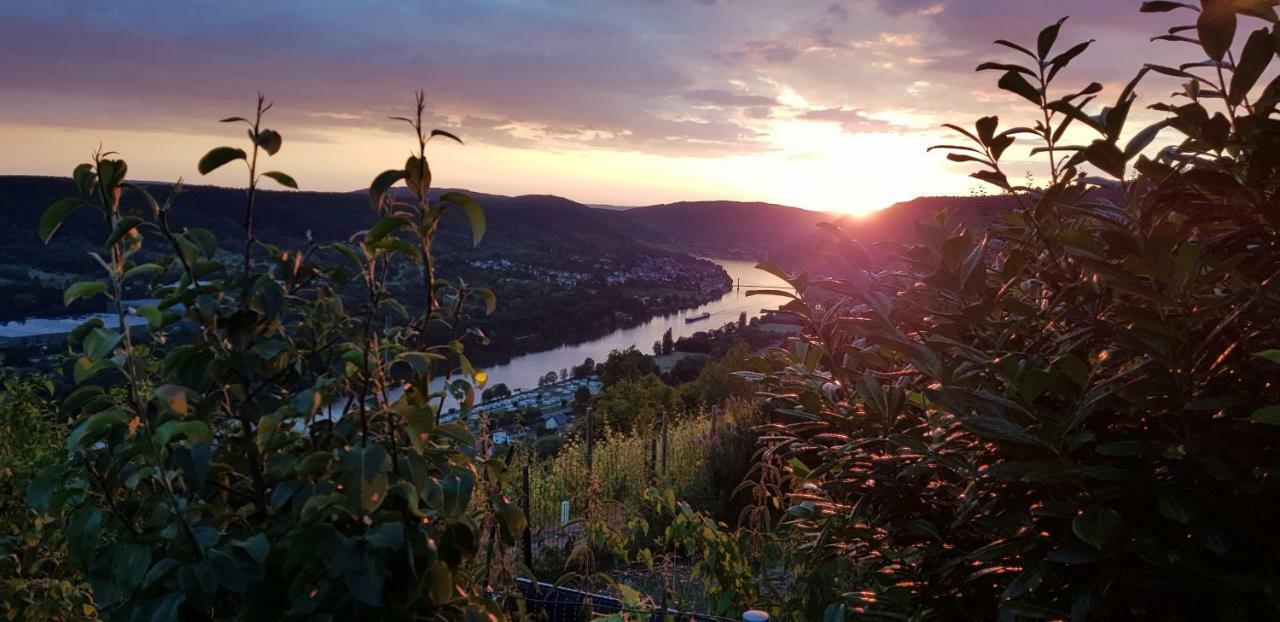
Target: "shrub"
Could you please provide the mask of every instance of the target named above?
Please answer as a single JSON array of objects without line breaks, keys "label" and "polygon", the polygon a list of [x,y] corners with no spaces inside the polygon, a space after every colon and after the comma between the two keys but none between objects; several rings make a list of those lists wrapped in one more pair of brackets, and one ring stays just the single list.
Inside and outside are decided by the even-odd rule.
[{"label": "shrub", "polygon": [[[1162,39],[1191,42],[1209,58],[1180,68],[1148,65],[1101,111],[1091,105],[1102,85],[1058,93],[1055,78],[1089,43],[1058,49],[1060,22],[1045,29],[1031,47],[1000,41],[1016,58],[979,67],[1000,72],[999,87],[1035,104],[1030,125],[1003,130],[997,117],[980,118],[972,129],[951,126],[966,142],[944,147],[953,161],[977,164],[975,176],[1014,196],[1020,207],[986,233],[920,222],[920,243],[898,249],[895,267],[872,274],[862,245],[830,227],[838,258],[830,278],[781,274],[802,293],[788,308],[805,321],[805,336],[753,363],[773,408],[767,437],[784,479],[765,499],[786,509],[767,531],[740,535],[767,539],[776,556],[760,562],[774,579],[773,603],[794,620],[869,616],[914,619],[1274,619],[1280,615],[1280,561],[1278,465],[1280,276],[1279,80],[1254,88],[1274,54],[1280,27],[1266,26],[1250,34],[1237,56],[1229,52],[1239,16],[1262,16],[1275,23],[1274,2],[1204,1],[1193,40],[1178,29]],[[1138,84],[1155,73],[1186,80],[1180,101],[1151,105],[1166,118],[1139,131],[1126,128]],[[1019,137],[1032,139],[1047,161],[1048,183],[1042,190],[1013,184],[1005,174],[1001,158]],[[1180,135],[1178,143],[1153,151],[1159,133]],[[1150,2],[1143,10],[1175,10],[1181,3]],[[1062,138],[1092,134],[1077,146]]]},{"label": "shrub", "polygon": [[[75,389],[60,405],[75,426],[67,438],[68,457],[39,474],[27,491],[32,503],[62,523],[70,559],[86,571],[99,609],[110,619],[223,619],[496,618],[502,611],[486,594],[496,539],[509,543],[524,525],[524,516],[501,494],[507,478],[504,462],[472,457],[472,435],[465,425],[439,421],[446,393],[454,395],[466,416],[483,375],[470,367],[462,338],[435,341],[433,335],[465,335],[468,316],[493,309],[492,293],[437,278],[431,253],[435,232],[444,215],[462,214],[479,242],[486,224],[477,204],[457,192],[430,201],[427,141],[450,133],[423,129],[424,98],[419,93],[415,114],[403,118],[414,130],[415,148],[403,167],[379,173],[370,186],[370,205],[381,219],[345,242],[285,250],[256,240],[253,228],[255,190],[264,179],[296,188],[291,176],[261,166],[282,147],[281,134],[262,125],[270,105],[260,97],[253,117],[223,120],[248,126],[248,148],[217,147],[198,162],[201,174],[232,163],[247,169],[243,239],[232,263],[207,229],[171,229],[168,216],[182,205],[179,186],[159,202],[148,188],[126,181],[127,164],[104,151],[72,173],[79,194],[51,205],[40,222],[45,241],[72,212],[86,206],[105,223],[105,241],[98,257],[105,278],[71,285],[64,294],[67,302],[100,295],[118,303],[129,283],[148,282],[160,303],[135,310],[148,324],[150,339],[129,328],[123,304],[115,326],[89,322],[73,333]],[[418,273],[424,299],[413,314],[386,291],[386,274],[405,268]],[[145,240],[157,240],[168,250],[157,262],[138,262]],[[363,300],[347,301],[335,293],[348,283],[363,291]],[[446,388],[432,386],[439,373]]]},{"label": "shrub", "polygon": [[57,524],[40,515],[26,504],[24,490],[34,475],[49,464],[62,459],[66,427],[51,416],[54,385],[49,378],[38,376],[22,376],[0,369],[0,620],[60,620],[97,618],[91,591],[83,575],[68,561],[63,534]]}]

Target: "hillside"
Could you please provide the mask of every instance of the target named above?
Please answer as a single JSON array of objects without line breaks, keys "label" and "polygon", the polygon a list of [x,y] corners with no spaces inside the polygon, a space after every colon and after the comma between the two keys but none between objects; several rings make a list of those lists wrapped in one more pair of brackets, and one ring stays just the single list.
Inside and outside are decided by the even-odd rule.
[{"label": "hillside", "polygon": [[721,201],[685,202],[628,209],[619,214],[651,235],[654,242],[713,255],[760,259],[779,248],[814,232],[818,223],[833,220],[830,214],[768,203]]},{"label": "hillside", "polygon": [[[915,239],[915,223],[950,207],[968,224],[982,226],[1008,207],[1001,198],[924,198],[902,203],[863,218],[842,217],[774,204],[724,201],[684,202],[620,210],[587,206],[562,197],[547,195],[506,196],[469,192],[485,209],[489,228],[483,245],[473,249],[465,223],[450,220],[443,226],[438,243],[441,270],[470,279],[500,277],[470,269],[473,263],[498,257],[550,270],[586,271],[603,262],[626,266],[648,257],[685,257],[689,254],[731,258],[766,259],[794,266],[809,265],[824,235],[816,224],[833,221],[869,246],[880,240],[907,241]],[[90,274],[94,265],[87,255],[99,245],[105,227],[85,211],[70,219],[47,247],[38,241],[35,228],[46,205],[73,192],[69,178],[0,175],[0,293],[8,302],[0,320],[63,313],[59,293],[65,284]],[[364,193],[260,191],[255,218],[258,237],[265,242],[296,246],[305,244],[308,235],[318,243],[339,240],[375,222]],[[241,234],[242,190],[209,186],[188,186],[177,204],[173,220],[178,227],[199,225],[210,229],[230,248],[238,247]],[[146,184],[161,200],[171,191],[167,185]]]}]

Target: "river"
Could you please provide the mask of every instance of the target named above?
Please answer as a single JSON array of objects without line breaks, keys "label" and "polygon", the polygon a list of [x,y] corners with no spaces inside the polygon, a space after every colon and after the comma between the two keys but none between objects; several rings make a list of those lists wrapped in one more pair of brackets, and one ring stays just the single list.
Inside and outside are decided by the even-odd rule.
[{"label": "river", "polygon": [[[655,317],[637,326],[618,330],[599,338],[586,342],[519,356],[507,363],[486,368],[487,386],[505,384],[512,390],[536,388],[539,379],[549,371],[573,368],[589,357],[600,363],[604,362],[612,350],[634,347],[651,354],[653,342],[660,340],[669,327],[676,339],[698,332],[720,327],[739,318],[745,310],[749,319],[760,316],[763,310],[773,310],[788,300],[784,297],[771,295],[747,296],[747,291],[754,289],[790,289],[785,281],[755,267],[755,261],[713,260],[725,269],[734,282],[743,284],[743,289],[735,288],[717,300],[670,315]],[[709,312],[710,318],[688,324],[685,319]]]}]

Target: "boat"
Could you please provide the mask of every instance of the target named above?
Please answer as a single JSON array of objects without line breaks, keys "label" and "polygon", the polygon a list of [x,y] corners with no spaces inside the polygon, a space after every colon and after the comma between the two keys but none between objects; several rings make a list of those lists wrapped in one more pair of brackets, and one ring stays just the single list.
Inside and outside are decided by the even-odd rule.
[{"label": "boat", "polygon": [[686,323],[692,323],[708,319],[712,316],[709,312],[705,312],[699,315],[686,318]]}]

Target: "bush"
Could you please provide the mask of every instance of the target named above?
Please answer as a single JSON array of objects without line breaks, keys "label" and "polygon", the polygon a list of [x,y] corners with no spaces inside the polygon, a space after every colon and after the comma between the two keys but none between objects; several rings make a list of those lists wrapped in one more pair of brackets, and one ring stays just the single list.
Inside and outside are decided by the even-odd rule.
[{"label": "bush", "polygon": [[41,469],[63,457],[66,427],[51,417],[53,384],[50,379],[38,376],[20,376],[6,370],[0,370],[0,523],[0,620],[45,620],[96,619],[91,591],[83,575],[68,561],[63,534],[57,524],[41,516],[26,504],[24,491],[29,482]]},{"label": "bush", "polygon": [[[243,242],[232,263],[207,229],[172,230],[168,217],[181,206],[180,187],[158,202],[147,188],[126,181],[127,163],[103,151],[72,173],[79,193],[52,205],[41,220],[40,236],[47,241],[66,217],[93,214],[104,220],[103,279],[73,284],[63,296],[68,302],[101,295],[118,304],[128,283],[148,282],[160,304],[136,309],[149,325],[151,339],[128,329],[123,305],[115,326],[89,322],[71,336],[78,357],[71,370],[76,387],[59,408],[76,425],[65,441],[71,453],[33,479],[27,497],[61,523],[70,560],[86,572],[99,610],[109,619],[225,619],[497,618],[503,613],[483,589],[493,581],[495,540],[510,543],[525,519],[503,494],[508,476],[502,461],[473,458],[471,432],[463,424],[439,421],[446,390],[461,402],[464,422],[484,375],[470,366],[462,339],[436,341],[433,334],[464,335],[469,316],[494,308],[491,292],[437,278],[430,252],[440,218],[456,212],[469,221],[477,243],[484,232],[484,216],[470,198],[454,192],[429,201],[431,178],[425,151],[428,139],[454,136],[422,127],[423,99],[419,93],[415,114],[405,119],[414,129],[415,150],[403,167],[382,172],[370,184],[370,206],[381,218],[369,231],[354,232],[349,242],[294,250],[261,243],[253,234],[254,192],[263,179],[296,188],[292,177],[277,171],[262,172],[262,164],[282,147],[281,134],[262,126],[270,106],[260,97],[252,119],[226,119],[249,127],[249,150],[218,146],[198,162],[201,174],[231,163],[248,169]],[[411,269],[424,283],[425,308],[413,315],[387,293],[385,274]],[[138,263],[144,240],[158,240],[168,253],[155,262]],[[348,283],[364,290],[364,299],[349,303],[335,293]],[[443,372],[447,389],[434,390],[431,379]],[[408,190],[390,191],[400,181]]]},{"label": "bush", "polygon": [[[773,579],[773,605],[789,619],[810,620],[868,616],[908,619],[1275,619],[1280,616],[1280,538],[1273,526],[1280,518],[1280,406],[1278,333],[1280,321],[1280,174],[1280,80],[1253,88],[1274,55],[1279,27],[1261,28],[1227,61],[1238,14],[1274,17],[1273,3],[1206,2],[1191,40],[1210,59],[1178,68],[1148,65],[1105,109],[1087,112],[1101,85],[1057,93],[1053,80],[1089,43],[1057,50],[1060,22],[1044,30],[1030,48],[1006,42],[1016,60],[981,66],[1002,73],[998,86],[1036,104],[1032,124],[1002,130],[995,116],[956,130],[967,142],[945,148],[952,160],[980,166],[974,176],[1009,193],[1021,206],[985,234],[920,222],[920,243],[898,249],[896,266],[876,274],[865,270],[867,254],[858,242],[830,227],[839,262],[827,279],[782,274],[802,295],[788,307],[805,319],[805,337],[752,363],[773,410],[759,492],[786,511],[738,537],[763,539],[757,572]],[[1153,104],[1167,118],[1139,131],[1126,129],[1137,85],[1154,73],[1188,80],[1179,102]],[[1051,174],[1043,190],[1012,184],[1002,168],[1002,156],[1019,136],[1034,140]],[[1061,142],[1066,127],[1095,136],[1078,147]],[[1162,131],[1181,140],[1157,153],[1151,147]],[[1143,10],[1170,10],[1179,4],[1151,2]]]}]

